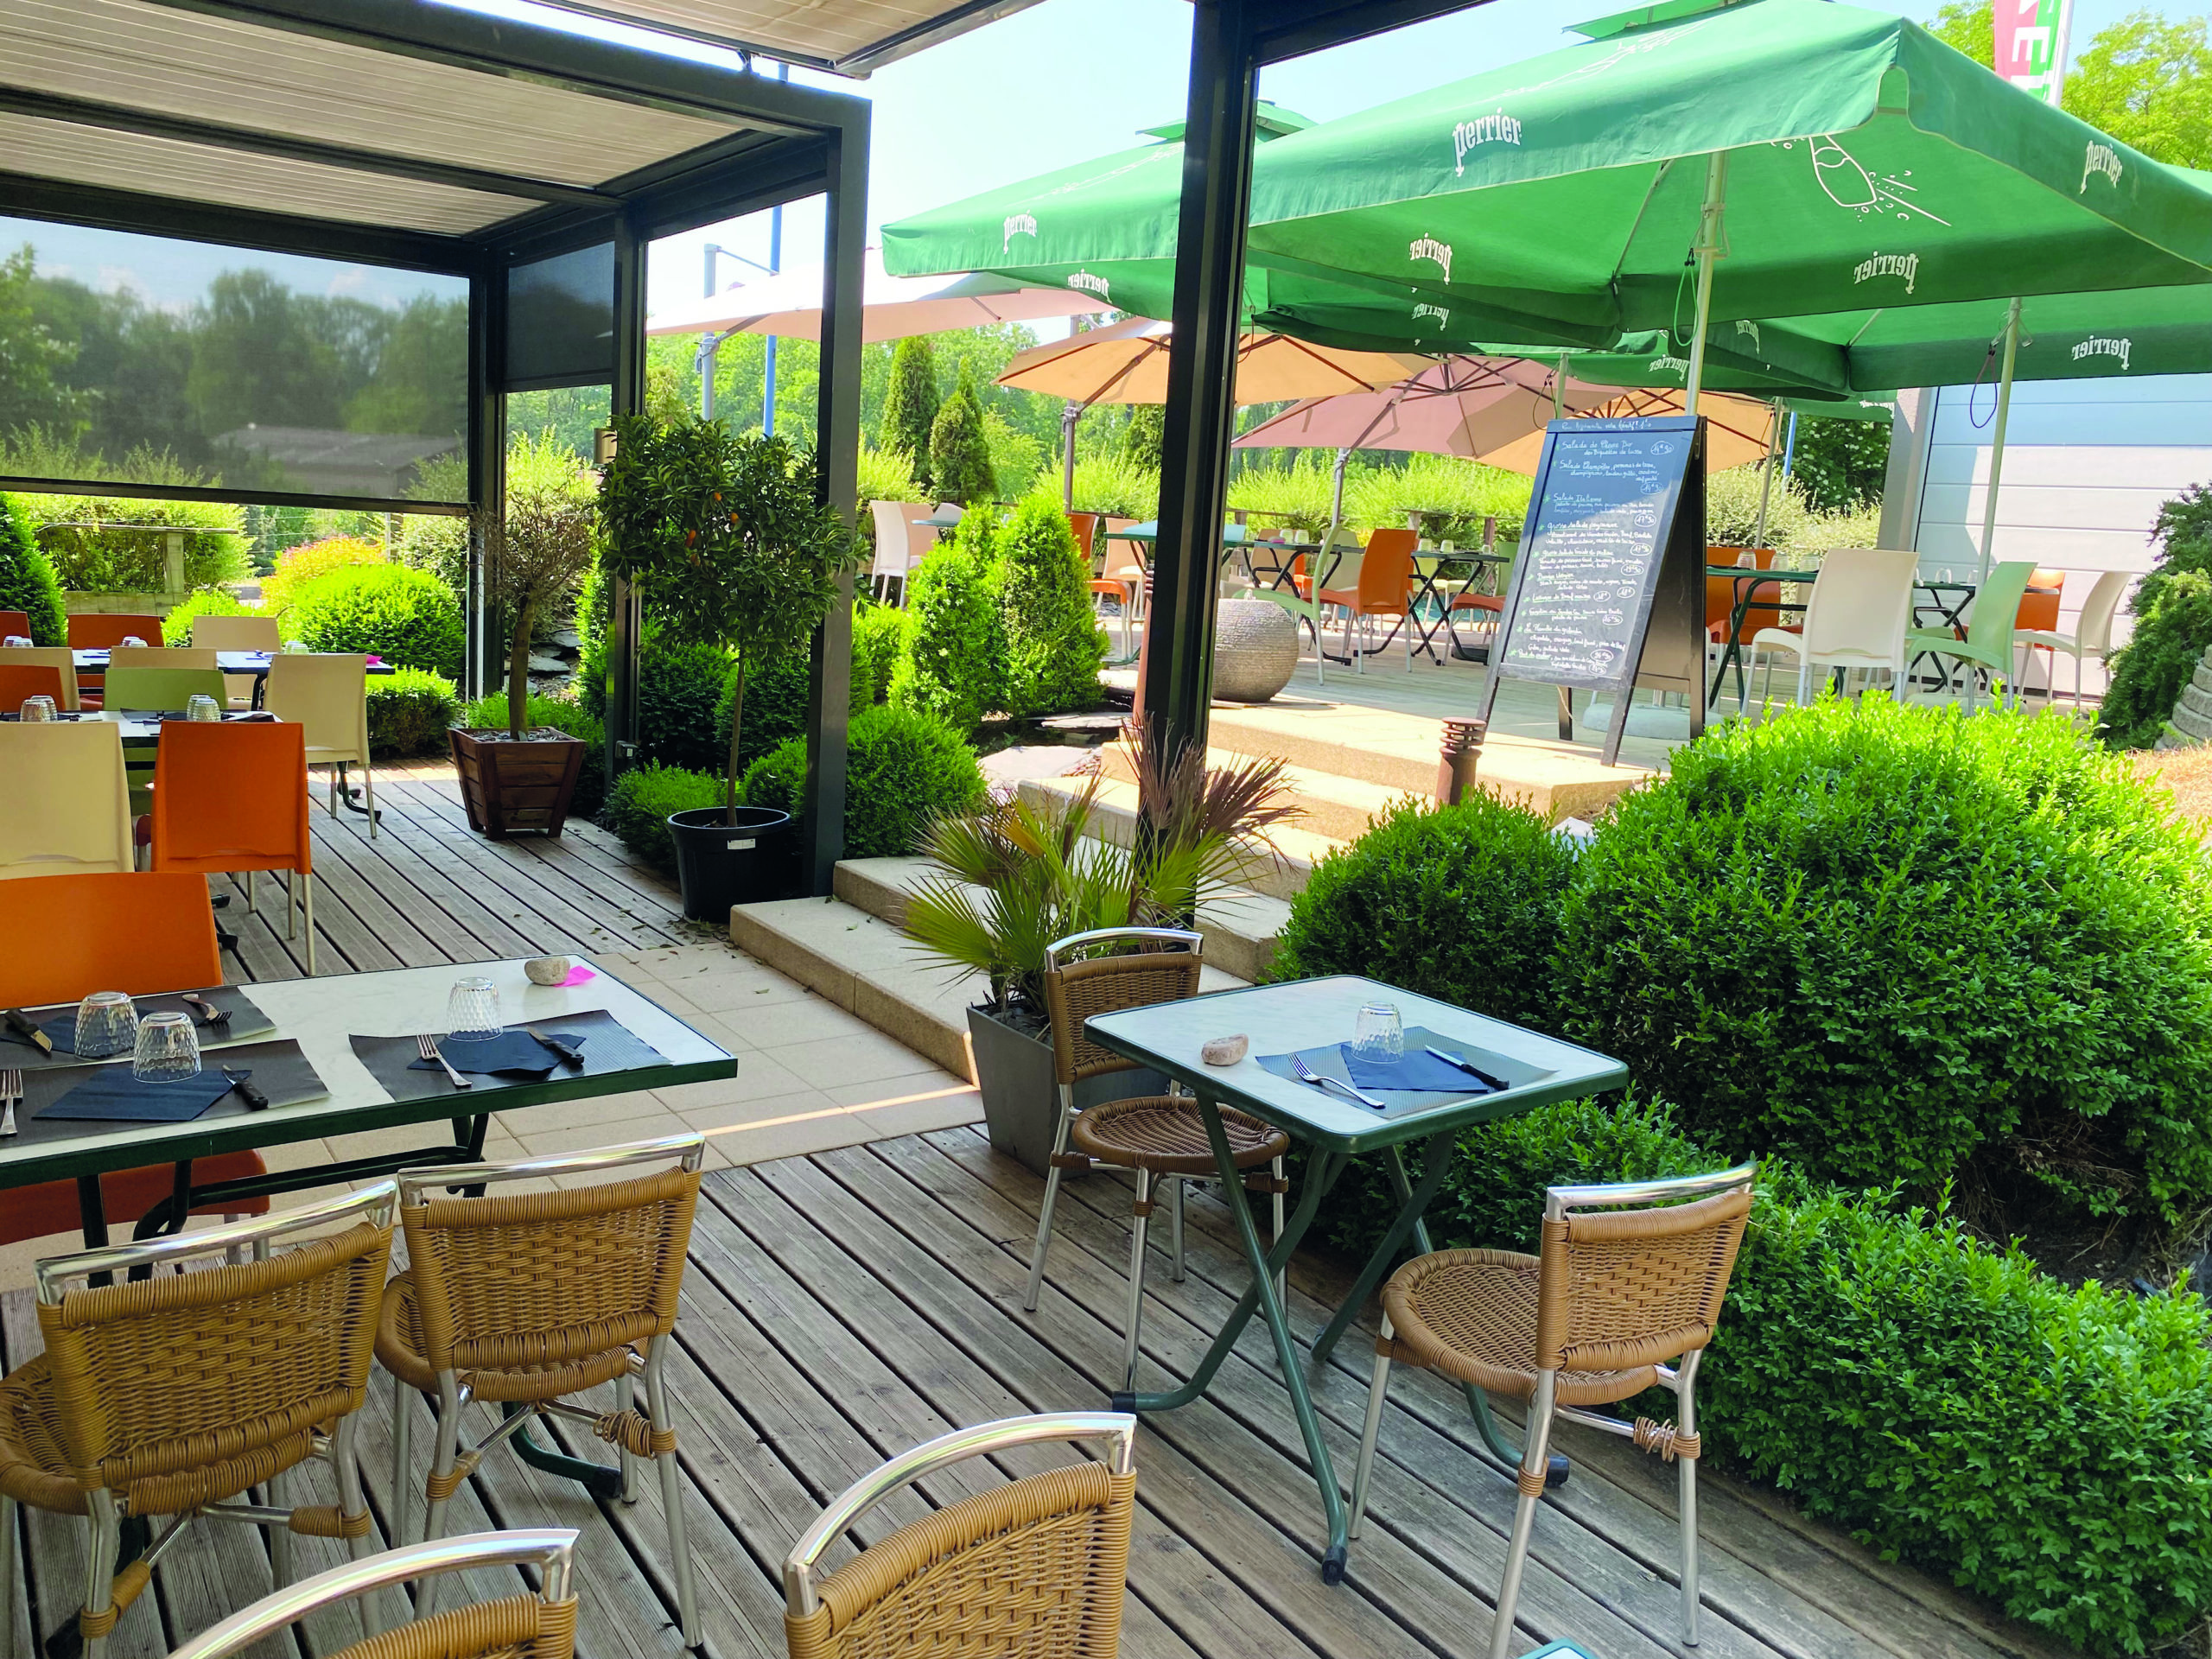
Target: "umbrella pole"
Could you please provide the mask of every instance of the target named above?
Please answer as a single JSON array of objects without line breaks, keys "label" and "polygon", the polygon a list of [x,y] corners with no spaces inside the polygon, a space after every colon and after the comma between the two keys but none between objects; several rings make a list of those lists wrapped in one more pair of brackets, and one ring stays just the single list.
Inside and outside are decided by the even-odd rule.
[{"label": "umbrella pole", "polygon": [[[1315,647],[1317,686],[1325,683],[1326,653],[1322,636],[1319,595],[1324,581],[1331,569],[1330,561],[1343,520],[1343,498],[1351,447],[1338,449],[1333,468],[1332,517],[1320,549],[1309,563],[1309,575],[1313,596],[1310,603],[1310,617]],[[1379,415],[1368,429],[1370,434],[1382,418]]]},{"label": "umbrella pole", "polygon": [[1976,588],[1986,582],[1991,569],[2000,478],[2005,442],[2010,397],[2013,382],[2022,302],[2016,296],[2010,303],[2004,335],[2004,352],[1994,416],[1991,465],[1986,495],[1982,542]]},{"label": "umbrella pole", "polygon": [[1553,416],[1554,420],[1564,419],[1563,396],[1563,385],[1567,372],[1567,357],[1563,353],[1555,362],[1552,391]]},{"label": "umbrella pole", "polygon": [[1761,502],[1752,545],[1756,548],[1764,546],[1768,518],[1777,445],[1782,426],[1780,400],[1774,401],[1768,449],[1763,467],[1763,484]]},{"label": "umbrella pole", "polygon": [[1076,461],[1075,446],[1076,427],[1088,405],[1071,400],[1065,404],[1062,417],[1062,431],[1064,454],[1064,511],[1073,512],[1072,497]]},{"label": "umbrella pole", "polygon": [[1684,413],[1694,416],[1697,414],[1707,336],[1713,264],[1719,250],[1726,192],[1727,152],[1722,149],[1709,156],[1707,185],[1694,254],[1697,264],[1695,318],[1684,400]]}]

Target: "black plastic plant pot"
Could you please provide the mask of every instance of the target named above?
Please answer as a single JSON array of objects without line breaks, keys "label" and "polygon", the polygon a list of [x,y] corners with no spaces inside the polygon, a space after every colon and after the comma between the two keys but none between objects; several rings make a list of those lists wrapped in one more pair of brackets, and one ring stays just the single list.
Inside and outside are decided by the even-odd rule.
[{"label": "black plastic plant pot", "polygon": [[779,810],[740,806],[734,824],[721,807],[687,810],[666,820],[675,852],[685,918],[728,926],[732,906],[793,896],[797,830],[791,816]]}]

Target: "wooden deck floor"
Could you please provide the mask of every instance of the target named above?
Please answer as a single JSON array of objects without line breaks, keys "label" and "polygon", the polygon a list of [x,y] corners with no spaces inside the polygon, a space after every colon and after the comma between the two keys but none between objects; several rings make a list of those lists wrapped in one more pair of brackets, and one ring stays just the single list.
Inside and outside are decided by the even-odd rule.
[{"label": "wooden deck floor", "polygon": [[[784,1552],[827,1497],[885,1457],[949,1427],[1033,1410],[1101,1405],[1118,1363],[1128,1193],[1103,1177],[1071,1185],[1039,1313],[1018,1311],[1040,1182],[962,1128],[710,1173],[694,1233],[673,1372],[708,1655],[769,1659],[783,1653],[777,1570]],[[1482,1655],[1514,1491],[1478,1449],[1462,1402],[1433,1380],[1402,1371],[1393,1390],[1370,1522],[1343,1586],[1325,1587],[1318,1573],[1319,1508],[1264,1332],[1253,1330],[1202,1403],[1145,1424],[1123,1652],[1134,1659]],[[2059,1650],[1919,1576],[1875,1562],[1845,1540],[1798,1521],[1780,1501],[1714,1478],[1705,1484],[1706,1659],[2048,1659]],[[1561,1431],[1576,1472],[1542,1513],[1522,1605],[1522,1648],[1571,1636],[1605,1659],[1675,1654],[1671,1471],[1571,1427]],[[582,1529],[584,1659],[678,1659],[657,1488],[627,1510],[494,1455],[456,1502],[455,1529],[555,1522]],[[270,1586],[263,1546],[244,1530],[210,1528],[165,1562],[157,1587],[118,1627],[115,1659],[148,1659]],[[1147,1378],[1186,1374],[1244,1280],[1221,1205],[1193,1196],[1188,1279],[1174,1285],[1158,1262],[1144,1341]],[[79,1584],[75,1525],[30,1516],[29,1579],[41,1630],[67,1618]],[[1364,1398],[1365,1342],[1349,1340],[1317,1382],[1334,1455],[1347,1474]],[[380,1535],[391,1522],[389,1383],[378,1376],[364,1438],[368,1484]],[[1302,1334],[1317,1330],[1344,1277],[1331,1263],[1306,1256],[1293,1268],[1294,1316]],[[1061,1459],[1042,1448],[936,1482],[937,1502]],[[12,1367],[38,1345],[31,1310],[20,1293],[0,1303],[0,1347]],[[299,1641],[307,1659],[348,1638],[327,1622]],[[301,1571],[334,1560],[334,1545],[300,1541]],[[912,1500],[884,1514],[872,1536],[921,1512]],[[299,1659],[273,1642],[269,1659]]]}]

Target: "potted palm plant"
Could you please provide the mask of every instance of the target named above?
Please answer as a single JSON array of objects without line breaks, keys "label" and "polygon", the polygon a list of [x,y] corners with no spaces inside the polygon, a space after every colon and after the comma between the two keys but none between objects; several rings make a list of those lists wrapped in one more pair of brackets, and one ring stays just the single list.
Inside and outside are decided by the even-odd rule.
[{"label": "potted palm plant", "polygon": [[588,499],[544,486],[512,492],[504,511],[481,510],[473,524],[483,542],[493,596],[504,607],[511,628],[506,676],[508,721],[506,731],[454,728],[448,739],[471,827],[494,839],[522,828],[561,835],[582,766],[586,743],[550,726],[528,727],[528,664],[535,626],[553,607],[569,599],[588,566],[594,545],[594,508]]},{"label": "potted palm plant", "polygon": [[733,433],[720,423],[694,416],[668,423],[641,415],[617,417],[614,453],[601,490],[602,569],[637,584],[667,639],[718,646],[733,653],[733,715],[721,806],[676,813],[668,820],[687,917],[726,923],[732,906],[782,895],[794,862],[796,836],[790,814],[741,803],[739,765],[747,681],[776,659],[804,648],[840,594],[840,581],[859,565],[860,542],[841,515],[821,498],[813,457],[778,437]]},{"label": "potted palm plant", "polygon": [[[985,1000],[967,1010],[971,1046],[991,1143],[1043,1175],[1054,1140],[1056,1094],[1042,979],[1045,948],[1055,940],[1090,930],[1121,926],[1189,925],[1202,904],[1253,876],[1257,868],[1277,856],[1269,833],[1297,813],[1285,798],[1284,762],[1261,759],[1209,770],[1201,747],[1188,745],[1164,763],[1133,722],[1128,732],[1147,830],[1128,849],[1087,838],[1097,788],[1096,779],[1067,804],[1040,807],[999,798],[977,812],[938,817],[925,832],[920,850],[936,867],[908,897],[903,929],[925,957],[941,967],[982,977]],[[1165,1092],[1165,1079],[1117,1072],[1077,1085],[1077,1107],[1135,1094]]]}]

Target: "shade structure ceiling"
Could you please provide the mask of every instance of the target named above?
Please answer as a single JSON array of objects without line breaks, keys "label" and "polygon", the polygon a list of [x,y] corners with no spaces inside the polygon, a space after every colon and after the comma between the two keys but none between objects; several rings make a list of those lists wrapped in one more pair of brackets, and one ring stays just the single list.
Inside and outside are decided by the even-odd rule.
[{"label": "shade structure ceiling", "polygon": [[70,183],[133,190],[180,200],[448,235],[475,234],[553,202],[613,204],[620,184],[690,153],[754,131],[740,117],[672,97],[661,99],[476,67],[431,54],[387,50],[335,35],[160,0],[0,0],[0,169]]},{"label": "shade structure ceiling", "polygon": [[861,75],[948,37],[1025,10],[1039,0],[550,0],[568,9],[708,40],[836,73]]}]

